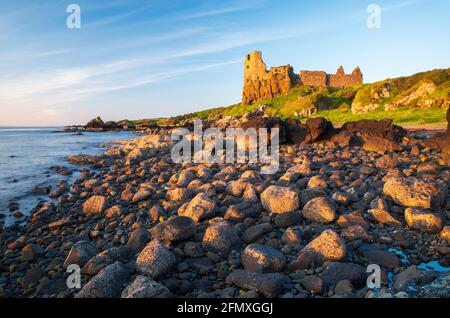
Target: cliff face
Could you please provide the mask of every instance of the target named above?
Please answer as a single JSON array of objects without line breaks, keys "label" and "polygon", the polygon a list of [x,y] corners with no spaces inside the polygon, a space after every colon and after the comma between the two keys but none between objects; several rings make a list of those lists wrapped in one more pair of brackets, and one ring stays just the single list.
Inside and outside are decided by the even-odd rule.
[{"label": "cliff face", "polygon": [[243,97],[242,102],[245,104],[251,104],[260,100],[269,99],[286,94],[297,82],[297,79],[291,66],[287,65],[288,66],[272,67],[268,72],[265,64],[262,59],[261,52],[256,51],[246,55],[244,63],[244,80]]}]

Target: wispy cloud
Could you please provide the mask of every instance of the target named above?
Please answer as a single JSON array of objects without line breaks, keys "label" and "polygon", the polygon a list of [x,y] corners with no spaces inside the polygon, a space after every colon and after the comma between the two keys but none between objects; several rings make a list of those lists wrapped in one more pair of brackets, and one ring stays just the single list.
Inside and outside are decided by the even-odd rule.
[{"label": "wispy cloud", "polygon": [[237,1],[226,4],[219,7],[209,8],[205,9],[202,11],[187,13],[179,15],[168,20],[179,20],[177,21],[195,19],[209,17],[226,14],[249,10],[253,9],[262,8],[267,1],[265,0],[249,0],[247,1]]},{"label": "wispy cloud", "polygon": [[412,0],[408,1],[405,1],[388,5],[384,6],[382,6],[382,10],[385,12],[390,11],[392,11],[408,7],[415,5],[421,2],[423,2],[423,0]]}]

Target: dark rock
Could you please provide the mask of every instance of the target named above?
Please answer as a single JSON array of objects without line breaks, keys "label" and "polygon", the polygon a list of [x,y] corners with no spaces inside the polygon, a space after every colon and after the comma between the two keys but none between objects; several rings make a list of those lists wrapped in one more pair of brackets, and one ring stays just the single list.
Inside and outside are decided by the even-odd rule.
[{"label": "dark rock", "polygon": [[91,258],[98,254],[98,249],[90,243],[86,241],[80,241],[73,245],[69,253],[64,262],[63,267],[66,268],[70,265],[73,264],[79,265],[81,267],[85,265]]},{"label": "dark rock", "polygon": [[259,244],[254,243],[247,246],[243,252],[242,257],[242,262],[245,269],[257,272],[281,272],[284,267],[286,262],[286,258],[284,254],[272,248],[267,247]]},{"label": "dark rock", "polygon": [[319,276],[323,281],[326,286],[332,286],[342,280],[348,279],[355,287],[360,288],[365,286],[367,277],[366,269],[360,265],[352,263],[343,263],[331,262]]},{"label": "dark rock", "polygon": [[117,261],[125,261],[126,257],[130,254],[130,250],[127,246],[121,246],[119,247],[114,247],[106,250],[100,253],[93,257],[86,263],[82,269],[82,273],[85,274],[94,275],[107,266]]},{"label": "dark rock", "polygon": [[134,229],[131,234],[129,238],[127,243],[127,247],[136,252],[141,250],[149,240],[149,234],[147,230],[141,227],[137,227],[139,228]]},{"label": "dark rock", "polygon": [[155,279],[159,278],[168,272],[175,263],[176,259],[174,255],[163,245],[157,240],[153,240],[141,251],[137,258],[136,262],[136,266],[138,271]]},{"label": "dark rock", "polygon": [[171,297],[170,291],[163,285],[154,281],[154,280],[149,277],[138,275],[133,282],[126,287],[123,291],[121,295],[122,298],[167,298]]},{"label": "dark rock", "polygon": [[120,297],[124,284],[128,282],[130,278],[130,272],[123,264],[119,262],[115,262],[102,270],[96,275],[83,287],[79,293],[75,295],[75,298],[115,298]]},{"label": "dark rock", "polygon": [[400,266],[401,264],[399,258],[395,254],[388,251],[378,250],[374,249],[370,249],[362,252],[362,253],[365,259],[366,258],[370,265],[371,264],[376,264],[382,266],[384,266],[390,268],[395,268]]},{"label": "dark rock", "polygon": [[44,253],[45,252],[43,248],[40,246],[36,244],[27,244],[22,250],[22,259],[26,261],[34,261],[41,257]]},{"label": "dark rock", "polygon": [[185,240],[191,237],[195,234],[196,228],[194,221],[189,217],[175,216],[153,227],[150,231],[153,238],[159,240],[163,242],[168,242]]},{"label": "dark rock", "polygon": [[282,228],[286,228],[299,223],[302,219],[302,217],[300,213],[296,211],[281,214],[277,214],[274,221],[275,225]]},{"label": "dark rock", "polygon": [[244,289],[253,289],[262,293],[266,297],[270,298],[274,298],[280,295],[284,291],[284,286],[288,281],[287,277],[279,273],[265,274],[258,273],[246,270],[236,270],[229,274],[226,279],[227,283],[232,284]]},{"label": "dark rock", "polygon": [[264,224],[260,224],[252,226],[245,230],[241,237],[241,238],[245,243],[249,244],[254,242],[261,238],[264,234],[264,233],[269,232],[273,229],[270,223],[262,223]]}]

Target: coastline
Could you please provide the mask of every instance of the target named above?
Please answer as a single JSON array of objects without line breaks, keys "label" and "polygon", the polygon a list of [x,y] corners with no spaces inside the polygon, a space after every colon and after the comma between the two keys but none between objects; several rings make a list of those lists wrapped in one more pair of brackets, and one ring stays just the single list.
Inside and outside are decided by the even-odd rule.
[{"label": "coastline", "polygon": [[[96,155],[72,155],[67,160],[78,165],[80,174],[71,185],[61,184],[49,194],[56,201],[38,205],[22,227],[16,225],[2,229],[2,278],[7,273],[9,280],[0,281],[2,296],[73,297],[124,297],[126,283],[131,296],[144,283],[139,275],[154,276],[150,291],[181,297],[221,297],[241,295],[249,297],[261,294],[271,297],[311,297],[315,295],[347,297],[414,297],[426,292],[427,283],[448,279],[448,258],[449,248],[441,231],[431,233],[404,221],[405,207],[392,200],[385,188],[380,188],[380,180],[399,174],[406,180],[417,180],[434,189],[429,200],[439,203],[445,225],[449,223],[449,206],[444,204],[441,186],[449,177],[449,171],[440,163],[436,163],[440,149],[426,147],[420,140],[408,135],[402,142],[403,151],[378,153],[360,146],[341,145],[342,140],[301,145],[283,144],[280,150],[283,158],[280,172],[274,175],[258,175],[258,165],[239,164],[223,165],[199,164],[175,164],[170,157],[171,140],[165,129],[156,134],[148,134],[107,146],[105,151]],[[385,274],[394,278],[382,281],[382,288],[376,292],[361,286],[361,278],[366,276],[365,266],[371,262],[380,263]],[[65,283],[67,265],[72,263],[81,266],[83,289],[68,289]],[[342,256],[313,260],[305,251],[312,243],[325,255],[331,253],[327,246],[348,251]],[[274,279],[275,286],[289,286],[267,290],[247,280],[248,274],[257,280]],[[281,187],[283,198],[264,193],[270,185]],[[338,291],[332,287],[346,278],[351,283],[346,289]],[[275,202],[280,200],[291,209],[282,213],[277,212]],[[426,271],[417,268],[438,260],[442,265]],[[259,256],[274,258],[277,263],[259,263]],[[406,262],[400,260],[395,251],[406,254]],[[383,126],[385,137],[394,126]],[[409,170],[409,176],[399,172],[398,167]],[[5,271],[11,264],[17,269],[11,273]],[[326,214],[331,208],[332,222]],[[293,201],[291,191],[298,193]],[[338,166],[342,173],[333,172]],[[267,270],[278,275],[264,274]],[[309,286],[311,280],[319,285]],[[443,227],[434,223],[429,226]]]}]

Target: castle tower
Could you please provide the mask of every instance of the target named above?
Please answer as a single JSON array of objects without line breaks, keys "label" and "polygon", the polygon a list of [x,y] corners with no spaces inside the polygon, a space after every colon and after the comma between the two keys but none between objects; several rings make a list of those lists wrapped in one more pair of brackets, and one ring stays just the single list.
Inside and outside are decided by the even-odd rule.
[{"label": "castle tower", "polygon": [[296,77],[291,66],[289,65],[277,67],[272,67],[268,70],[262,58],[262,53],[259,51],[254,51],[251,53],[246,55],[244,59],[244,83],[242,103],[248,105],[260,100],[268,99],[286,94],[289,90],[297,81]]}]

